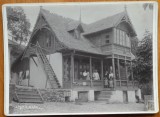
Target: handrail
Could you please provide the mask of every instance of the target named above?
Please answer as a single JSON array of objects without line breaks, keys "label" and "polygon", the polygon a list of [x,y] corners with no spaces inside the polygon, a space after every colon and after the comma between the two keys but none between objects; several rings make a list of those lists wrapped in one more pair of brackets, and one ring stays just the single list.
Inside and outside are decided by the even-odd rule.
[{"label": "handrail", "polygon": [[[38,42],[37,43],[37,48],[38,46],[37,51],[38,55],[39,53],[38,58],[41,57],[40,59],[42,59],[43,63],[43,67],[46,72],[46,69],[44,65],[45,64],[46,64],[50,67],[49,71],[54,75],[53,78],[54,78],[53,81],[54,79],[58,87],[60,87],[60,85],[57,78],[55,73],[52,68],[52,67],[49,62],[47,58],[43,53],[43,51],[42,51],[40,46]],[[50,81],[51,80],[48,74],[47,73],[47,77]],[[54,88],[53,84],[51,82],[51,86]],[[55,79],[55,77],[56,77],[56,78]]]},{"label": "handrail", "polygon": [[44,102],[44,100],[38,88],[35,88],[40,96],[43,102]]}]

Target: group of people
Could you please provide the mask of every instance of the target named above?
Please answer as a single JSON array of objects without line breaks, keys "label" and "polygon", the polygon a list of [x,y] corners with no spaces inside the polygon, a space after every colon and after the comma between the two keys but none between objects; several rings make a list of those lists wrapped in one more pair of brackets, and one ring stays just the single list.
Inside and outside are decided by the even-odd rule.
[{"label": "group of people", "polygon": [[104,88],[113,88],[114,87],[113,80],[113,73],[111,72],[106,71],[105,73],[104,82],[105,80],[104,84]]},{"label": "group of people", "polygon": [[[113,88],[114,86],[114,82],[113,81],[114,77],[112,68],[111,66],[109,72],[107,71],[105,72],[104,79],[104,88]],[[83,74],[81,75],[83,75],[83,79],[88,80],[100,80],[100,77],[98,71],[95,69],[93,72],[92,77],[90,74],[87,70],[84,70]]]},{"label": "group of people", "polygon": [[[97,70],[94,70],[92,77],[92,81],[93,80],[100,80],[100,78],[99,74]],[[84,70],[83,75],[83,79],[88,80],[90,80],[91,78],[90,77],[90,73],[86,70]]]}]

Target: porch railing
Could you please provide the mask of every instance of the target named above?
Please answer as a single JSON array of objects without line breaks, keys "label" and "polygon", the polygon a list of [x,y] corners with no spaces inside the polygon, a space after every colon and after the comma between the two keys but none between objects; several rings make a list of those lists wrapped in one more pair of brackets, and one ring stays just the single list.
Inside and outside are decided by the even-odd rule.
[{"label": "porch railing", "polygon": [[137,87],[138,85],[138,81],[134,81],[122,80],[116,80],[116,87],[129,86]]},{"label": "porch railing", "polygon": [[102,86],[103,88],[103,82],[105,81],[101,80],[77,80],[75,81],[74,81],[73,85],[76,86],[84,86],[95,87],[99,86],[97,87]]}]

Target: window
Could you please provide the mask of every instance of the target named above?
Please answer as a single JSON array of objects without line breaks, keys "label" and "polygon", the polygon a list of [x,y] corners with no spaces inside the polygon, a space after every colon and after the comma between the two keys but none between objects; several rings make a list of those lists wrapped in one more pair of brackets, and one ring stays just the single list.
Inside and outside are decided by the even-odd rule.
[{"label": "window", "polygon": [[130,47],[130,41],[128,35],[126,35],[126,46],[129,47]]},{"label": "window", "polygon": [[125,47],[125,32],[123,32],[123,44]]},{"label": "window", "polygon": [[51,47],[51,37],[49,37],[51,36],[47,37],[47,42],[46,40],[47,47]]},{"label": "window", "polygon": [[120,45],[124,44],[123,43],[123,34],[121,33],[123,33],[120,29]]},{"label": "window", "polygon": [[106,43],[109,43],[109,40],[106,40]]},{"label": "window", "polygon": [[[114,33],[115,35],[115,41],[113,41],[117,44],[129,47],[132,46],[130,44],[130,40],[126,32],[119,29],[115,29]],[[106,39],[106,41],[107,41],[107,40]]]},{"label": "window", "polygon": [[116,28],[114,28],[114,43],[117,43],[117,40],[116,35],[117,37],[116,32]]},{"label": "window", "polygon": [[117,28],[117,44],[120,44],[120,40],[119,31]]}]

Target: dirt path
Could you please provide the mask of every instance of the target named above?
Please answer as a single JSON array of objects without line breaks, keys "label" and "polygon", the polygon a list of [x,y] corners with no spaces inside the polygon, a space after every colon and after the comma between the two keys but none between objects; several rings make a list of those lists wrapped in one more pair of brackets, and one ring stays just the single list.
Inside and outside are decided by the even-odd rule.
[{"label": "dirt path", "polygon": [[90,102],[78,104],[72,103],[66,103],[52,102],[48,102],[43,104],[25,103],[13,103],[12,105],[14,108],[13,113],[15,114],[19,114],[40,113],[94,113],[99,112],[97,113],[116,112],[127,112],[140,111],[144,111],[144,104],[133,103],[123,104],[108,104],[104,102]]}]

